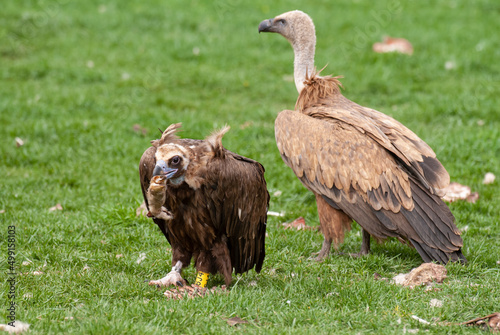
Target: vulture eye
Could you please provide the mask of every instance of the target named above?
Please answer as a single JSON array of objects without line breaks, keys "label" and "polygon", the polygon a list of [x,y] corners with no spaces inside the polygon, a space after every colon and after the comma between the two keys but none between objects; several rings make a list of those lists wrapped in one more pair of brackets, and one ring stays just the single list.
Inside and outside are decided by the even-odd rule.
[{"label": "vulture eye", "polygon": [[286,20],[284,19],[279,19],[278,22],[279,23],[282,25],[285,25],[286,24]]},{"label": "vulture eye", "polygon": [[179,156],[174,156],[173,158],[172,156],[171,163],[171,164],[176,165],[178,165],[180,163],[181,159]]}]

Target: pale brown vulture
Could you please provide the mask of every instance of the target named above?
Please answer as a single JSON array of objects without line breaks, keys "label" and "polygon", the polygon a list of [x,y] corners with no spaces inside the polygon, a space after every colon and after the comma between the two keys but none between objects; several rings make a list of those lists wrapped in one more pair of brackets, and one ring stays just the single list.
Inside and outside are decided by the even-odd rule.
[{"label": "pale brown vulture", "polygon": [[221,273],[227,286],[231,281],[233,269],[237,273],[243,273],[255,267],[256,272],[261,271],[265,255],[265,240],[267,213],[269,198],[264,177],[264,168],[260,163],[226,150],[222,145],[221,139],[228,127],[212,134],[204,140],[180,139],[175,135],[181,123],[170,125],[162,134],[161,139],[152,141],[152,146],[145,151],[140,161],[139,169],[142,192],[149,212],[171,245],[172,249],[172,271],[162,279],[150,281],[150,285],[168,286],[186,283],[181,276],[181,270],[190,264],[192,257],[198,274],[195,284],[204,288],[209,274]]},{"label": "pale brown vulture", "polygon": [[290,167],[305,186],[315,194],[321,230],[325,238],[318,259],[328,256],[333,241],[335,246],[343,242],[345,230],[349,229],[353,219],[363,228],[363,240],[360,255],[369,253],[370,247],[370,235],[379,241],[389,237],[395,237],[414,246],[425,262],[467,261],[460,251],[463,243],[451,212],[441,199],[442,191],[449,183],[449,175],[429,146],[405,126],[392,118],[375,110],[361,106],[345,98],[340,91],[340,83],[336,77],[320,76],[315,72],[314,59],[316,38],[314,24],[308,15],[300,11],[291,11],[260,23],[258,32],[273,32],[281,34],[290,42],[294,50],[294,79],[299,95],[294,111],[288,110],[280,112],[275,122],[275,134],[278,148],[285,163]]}]

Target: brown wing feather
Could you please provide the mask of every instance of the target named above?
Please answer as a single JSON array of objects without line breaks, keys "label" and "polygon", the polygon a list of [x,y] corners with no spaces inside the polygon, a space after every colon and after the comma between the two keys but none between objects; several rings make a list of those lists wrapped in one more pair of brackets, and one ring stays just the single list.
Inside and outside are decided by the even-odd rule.
[{"label": "brown wing feather", "polygon": [[[413,208],[413,204],[408,176],[387,151],[374,140],[360,132],[352,126],[338,120],[324,119],[318,119],[292,111],[283,111],[278,116],[275,123],[276,139],[278,147],[284,160],[294,171],[299,178],[307,179],[307,187],[317,193],[325,195],[338,202],[344,199],[352,203],[359,197],[376,209],[382,208],[398,212],[401,206],[410,210]],[[331,191],[333,186],[342,192],[338,193]]]},{"label": "brown wing feather", "polygon": [[296,104],[296,109],[301,112],[317,118],[335,119],[350,124],[361,132],[371,137],[387,150],[391,152],[419,179],[421,183],[433,193],[444,195],[442,189],[448,186],[450,179],[446,170],[436,158],[434,151],[422,140],[410,130],[398,121],[384,114],[372,109],[361,106],[344,97],[340,91],[338,77],[319,77],[314,74],[305,81],[305,87],[300,94]]},{"label": "brown wing feather", "polygon": [[293,111],[283,111],[277,117],[275,127],[277,144],[283,159],[292,169],[307,188],[323,197],[333,208],[342,210],[376,238],[398,237],[410,241],[417,249],[425,261],[435,260],[444,263],[449,259],[456,260],[464,259],[460,251],[462,240],[455,225],[453,216],[441,199],[426,188],[388,151],[376,141],[352,126],[339,121],[324,118],[318,119]]},{"label": "brown wing feather", "polygon": [[156,162],[155,156],[156,148],[154,147],[149,147],[145,151],[141,157],[139,165],[139,172],[141,187],[145,202],[148,207],[146,194],[150,184],[150,179],[151,179]]},{"label": "brown wing feather", "polygon": [[[264,168],[260,163],[225,150],[225,154],[220,157],[215,157],[209,164],[207,176],[209,176],[207,183],[214,187],[206,187],[207,197],[215,199],[219,208],[219,213],[213,213],[213,220],[217,229],[227,235],[231,257],[231,261],[236,273],[242,273],[249,270],[255,265],[255,271],[260,272],[265,255],[265,235],[269,198],[264,177]],[[210,181],[210,176],[217,177]]]},{"label": "brown wing feather", "polygon": [[461,253],[462,240],[454,222],[454,217],[438,195],[441,189],[449,184],[449,176],[429,146],[408,129],[395,120],[379,112],[360,106],[341,96],[336,78],[308,78],[297,102],[298,111],[284,111],[279,114],[275,122],[276,141],[283,159],[292,169],[306,187],[324,199],[333,208],[342,211],[355,220],[375,238],[397,237],[408,240],[416,247],[425,262],[433,260],[444,263],[450,260],[466,260]]}]

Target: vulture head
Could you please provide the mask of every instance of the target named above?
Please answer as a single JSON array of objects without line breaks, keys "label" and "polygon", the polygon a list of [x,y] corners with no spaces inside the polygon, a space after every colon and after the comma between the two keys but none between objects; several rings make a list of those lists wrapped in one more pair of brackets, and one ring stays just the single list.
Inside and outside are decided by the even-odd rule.
[{"label": "vulture head", "polygon": [[298,10],[287,12],[270,19],[261,22],[258,28],[259,32],[271,32],[278,33],[285,37],[292,45],[297,44],[304,45],[309,43],[311,38],[315,39],[315,28],[312,19],[305,13]]},{"label": "vulture head", "polygon": [[268,32],[279,33],[289,41],[293,48],[295,56],[294,65],[294,77],[297,90],[300,93],[304,85],[303,83],[308,75],[315,73],[314,64],[315,45],[316,43],[315,26],[311,18],[306,13],[296,10],[281,14],[273,18],[262,21],[259,25],[258,32]]},{"label": "vulture head", "polygon": [[194,140],[179,140],[176,133],[181,126],[181,123],[170,125],[163,133],[161,139],[152,141],[153,146],[157,147],[155,155],[156,163],[152,176],[163,176],[166,180],[166,185],[176,187],[180,186],[185,181],[193,190],[198,188],[203,180],[207,164],[211,159],[224,157],[224,150],[221,140],[224,134],[230,129],[226,126],[220,130],[213,133],[207,137],[204,141]]},{"label": "vulture head", "polygon": [[174,143],[169,143],[158,147],[156,154],[156,164],[153,172],[153,176],[163,176],[171,185],[178,185],[183,181],[190,162],[190,152],[183,147]]},{"label": "vulture head", "polygon": [[179,185],[184,181],[186,172],[190,163],[190,157],[194,156],[192,148],[185,147],[178,143],[178,137],[176,134],[181,126],[181,123],[176,123],[169,126],[162,134],[161,139],[152,141],[153,146],[157,148],[155,154],[156,164],[153,172],[153,176],[161,176],[162,182],[169,181],[169,185]]}]

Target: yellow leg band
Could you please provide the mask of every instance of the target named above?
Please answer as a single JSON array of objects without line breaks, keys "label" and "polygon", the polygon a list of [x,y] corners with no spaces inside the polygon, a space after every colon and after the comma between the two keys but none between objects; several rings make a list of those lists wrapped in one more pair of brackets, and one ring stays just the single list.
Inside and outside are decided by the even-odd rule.
[{"label": "yellow leg band", "polygon": [[201,287],[206,287],[208,281],[209,273],[201,272],[203,271],[198,271],[195,283],[195,285],[197,285]]}]

